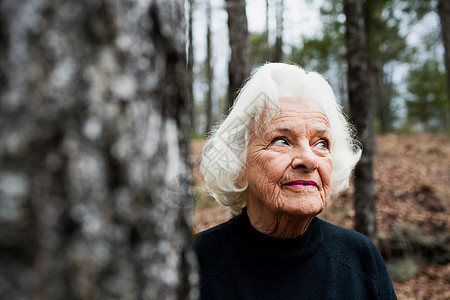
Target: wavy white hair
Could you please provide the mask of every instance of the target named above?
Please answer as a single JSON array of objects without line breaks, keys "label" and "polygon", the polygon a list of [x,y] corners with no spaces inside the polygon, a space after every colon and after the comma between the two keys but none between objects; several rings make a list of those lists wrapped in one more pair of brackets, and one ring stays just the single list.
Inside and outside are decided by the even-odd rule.
[{"label": "wavy white hair", "polygon": [[[314,72],[306,72],[301,68],[295,65],[279,63],[269,63],[260,67],[252,74],[239,93],[229,114],[221,124],[215,128],[204,145],[201,156],[200,169],[211,194],[218,202],[236,212],[241,210],[246,204],[244,193],[248,186],[240,187],[237,181],[243,171],[245,164],[250,131],[261,126],[251,126],[251,124],[263,125],[262,123],[272,118],[279,108],[279,100],[285,98],[293,99],[303,103],[316,103],[323,109],[329,120],[332,138],[331,152],[333,157],[332,180],[332,193],[337,194],[348,187],[351,173],[361,155],[361,149],[353,138],[352,128],[346,120],[330,86],[322,76]],[[264,113],[269,110],[270,114]]]}]

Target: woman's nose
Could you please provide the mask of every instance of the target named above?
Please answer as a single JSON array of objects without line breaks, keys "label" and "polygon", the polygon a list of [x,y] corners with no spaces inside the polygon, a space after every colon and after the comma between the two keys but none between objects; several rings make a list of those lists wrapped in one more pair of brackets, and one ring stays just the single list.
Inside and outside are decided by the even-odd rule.
[{"label": "woman's nose", "polygon": [[312,150],[309,146],[304,146],[298,148],[300,149],[295,149],[295,152],[292,159],[291,165],[293,169],[303,169],[306,171],[313,171],[317,169],[318,167],[318,158],[317,156]]}]

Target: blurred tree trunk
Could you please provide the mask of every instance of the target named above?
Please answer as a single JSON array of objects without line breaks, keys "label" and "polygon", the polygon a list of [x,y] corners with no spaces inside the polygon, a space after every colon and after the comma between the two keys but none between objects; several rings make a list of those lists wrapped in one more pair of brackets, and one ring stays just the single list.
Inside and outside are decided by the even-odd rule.
[{"label": "blurred tree trunk", "polygon": [[[400,30],[400,19],[395,17],[396,6],[395,1],[379,0],[366,0],[364,5],[365,17],[365,24],[369,62],[369,71],[371,95],[374,107],[374,116],[379,123],[379,128],[382,134],[386,134],[392,129],[392,116],[395,112],[390,108],[394,93],[392,79],[390,74],[386,72],[386,65],[394,61],[401,61],[407,47],[405,37],[399,34]],[[418,8],[413,9],[416,15]]]},{"label": "blurred tree trunk", "polygon": [[378,117],[380,122],[380,126],[381,134],[386,135],[391,131],[392,123],[392,119],[390,106],[391,102],[391,95],[393,95],[393,86],[392,81],[386,73],[381,69],[381,73],[378,79],[378,86],[380,87],[378,90],[379,95],[378,96],[379,103],[378,106]]},{"label": "blurred tree trunk", "polygon": [[209,133],[212,129],[213,125],[213,104],[212,99],[213,79],[213,75],[211,63],[212,59],[212,51],[211,46],[212,48],[211,35],[211,4],[208,0],[207,5],[207,9],[206,13],[207,21],[207,53],[205,65],[206,65],[207,87],[206,98],[205,96],[206,104],[206,122],[205,133]]},{"label": "blurred tree trunk", "polygon": [[283,21],[284,1],[282,0],[277,0],[276,5],[276,40],[275,45],[274,62],[281,62],[283,58],[282,44],[283,44],[282,38],[283,34]]},{"label": "blurred tree trunk", "polygon": [[264,61],[267,62],[270,60],[270,49],[269,32],[269,0],[266,0],[265,3],[265,32],[264,34],[266,45],[264,53]]},{"label": "blurred tree trunk", "polygon": [[187,81],[188,86],[187,87],[188,91],[187,95],[188,99],[188,108],[190,117],[191,133],[196,133],[196,129],[195,104],[194,95],[193,90],[194,78],[193,71],[194,61],[193,30],[193,13],[195,2],[195,0],[189,0],[189,12],[188,19],[189,17],[188,30],[188,47],[187,76]]},{"label": "blurred tree trunk", "polygon": [[226,6],[228,17],[228,21],[229,39],[231,51],[231,56],[228,69],[229,75],[228,98],[228,108],[232,106],[238,91],[247,77],[250,75],[250,55],[251,51],[250,46],[250,39],[248,30],[245,6],[245,0],[226,0]]},{"label": "blurred tree trunk", "polygon": [[376,109],[376,113],[378,118],[381,134],[385,135],[385,134],[389,133],[391,126],[390,101],[390,97],[392,92],[392,83],[386,80],[386,75],[383,70],[383,66],[377,66],[369,63],[370,90],[372,97],[371,99],[372,103]]},{"label": "blurred tree trunk", "polygon": [[[445,50],[445,55],[444,57],[447,74],[447,85],[449,95],[450,93],[450,1],[446,0],[439,0],[438,5],[438,11],[440,19],[442,35],[443,42]],[[450,95],[448,99],[450,102]]]},{"label": "blurred tree trunk", "polygon": [[4,299],[182,299],[196,297],[190,275],[194,267],[190,250],[190,233],[183,205],[188,205],[191,200],[185,183],[189,175],[188,150],[189,116],[187,112],[184,29],[184,4],[182,0],[166,1],[68,0],[62,1],[2,0],[0,5],[0,296]]},{"label": "blurred tree trunk", "polygon": [[346,35],[348,70],[348,88],[349,94],[350,116],[351,120],[356,127],[358,137],[363,146],[363,152],[361,160],[356,167],[355,174],[355,192],[354,196],[355,216],[355,229],[369,237],[378,246],[376,219],[375,194],[375,185],[373,175],[373,154],[375,145],[373,125],[373,111],[372,104],[370,100],[370,83],[367,75],[368,71],[368,57],[366,45],[366,40],[364,24],[364,12],[363,7],[364,1],[356,0],[344,0],[344,9],[346,17]]},{"label": "blurred tree trunk", "polygon": [[[379,38],[382,34],[379,27],[380,15],[385,5],[386,1],[374,0],[364,0],[364,20],[365,27],[366,45],[368,53],[368,72],[371,102],[375,109],[374,112],[374,118],[378,117],[382,134],[388,133],[384,131],[390,125],[386,124],[387,120],[386,115],[386,104],[390,100],[383,97],[384,92],[382,84],[384,75],[383,64],[381,61],[381,54],[379,48]],[[389,110],[389,105],[387,107]]]}]

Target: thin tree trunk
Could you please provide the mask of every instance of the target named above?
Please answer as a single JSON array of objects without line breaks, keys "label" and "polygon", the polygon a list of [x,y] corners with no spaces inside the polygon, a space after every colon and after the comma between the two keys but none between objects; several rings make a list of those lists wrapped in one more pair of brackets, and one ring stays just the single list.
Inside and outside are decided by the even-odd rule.
[{"label": "thin tree trunk", "polygon": [[284,1],[282,0],[277,0],[276,5],[276,37],[275,48],[274,61],[277,62],[281,62],[283,58],[283,54],[282,47],[283,43],[282,39],[283,33],[283,19]]},{"label": "thin tree trunk", "polygon": [[[390,127],[390,112],[389,108],[390,104],[390,94],[388,90],[386,90],[383,66],[385,62],[381,58],[379,49],[376,47],[368,48],[368,50],[372,50],[368,54],[368,73],[369,79],[371,100],[374,107],[374,117],[379,121],[380,129],[382,134],[387,134]],[[366,45],[377,45],[375,41],[379,34],[379,28],[377,28],[377,21],[379,18],[379,14],[382,9],[380,9],[380,1],[376,0],[365,0],[364,6],[365,28],[366,40]]]},{"label": "thin tree trunk", "polygon": [[188,91],[187,95],[188,99],[188,106],[190,118],[191,133],[196,133],[196,126],[195,121],[196,123],[195,110],[195,103],[193,90],[194,78],[193,70],[194,62],[194,57],[193,34],[193,15],[195,0],[189,0],[189,8],[188,39],[188,47],[187,76],[187,85]]},{"label": "thin tree trunk", "polygon": [[265,3],[265,37],[266,47],[264,53],[264,58],[265,62],[269,61],[270,59],[270,51],[271,47],[268,45],[270,45],[269,36],[269,0],[266,0]]},{"label": "thin tree trunk", "polygon": [[390,100],[392,93],[392,83],[385,72],[381,69],[381,73],[378,79],[380,88],[379,91],[380,94],[378,99],[381,102],[379,106],[379,117],[381,133],[384,135],[389,133],[391,129],[391,117]]},{"label": "thin tree trunk", "polygon": [[205,133],[209,133],[213,126],[213,102],[212,98],[213,82],[213,75],[211,63],[212,59],[211,27],[211,5],[209,1],[207,3],[207,9],[206,13],[207,17],[207,49],[206,66],[207,86],[208,86],[206,94],[206,124]]},{"label": "thin tree trunk", "polygon": [[347,94],[347,84],[346,80],[345,75],[342,76],[341,74],[345,74],[345,70],[346,66],[345,63],[340,60],[338,61],[337,62],[337,73],[339,76],[338,82],[339,90],[339,96],[341,100],[341,105],[346,113],[348,113],[349,109],[348,99]]},{"label": "thin tree trunk", "polygon": [[189,175],[188,152],[189,116],[187,112],[184,30],[184,1],[67,0],[63,1],[1,0],[0,5],[0,245],[0,296],[5,299],[183,299],[196,297],[191,274],[193,266],[190,250],[190,235],[183,205],[189,205],[191,199],[185,183]]},{"label": "thin tree trunk", "polygon": [[364,23],[363,1],[357,0],[344,0],[344,9],[346,16],[346,25],[347,29],[346,34],[348,69],[348,86],[350,110],[350,117],[357,130],[357,135],[363,146],[363,152],[361,160],[356,167],[355,174],[355,192],[354,196],[355,216],[355,229],[369,237],[378,246],[375,199],[375,184],[373,176],[373,154],[375,146],[373,124],[373,111],[372,104],[370,100],[370,88],[367,75],[368,71],[368,59]]},{"label": "thin tree trunk", "polygon": [[387,134],[390,129],[390,89],[390,85],[386,82],[385,75],[384,71],[382,66],[374,66],[373,64],[369,64],[369,72],[371,93],[372,97],[371,99],[372,103],[376,109],[376,113],[379,122],[381,134]]},{"label": "thin tree trunk", "polygon": [[250,46],[250,40],[248,30],[245,6],[245,0],[226,0],[226,6],[228,17],[228,21],[229,39],[231,51],[231,56],[228,69],[229,75],[228,100],[228,108],[232,106],[237,93],[243,83],[250,73],[250,55],[251,51]]},{"label": "thin tree trunk", "polygon": [[420,120],[423,127],[424,132],[429,132],[429,117],[430,115],[429,110],[430,102],[427,98],[426,96],[421,96],[419,100],[421,112],[420,113]]},{"label": "thin tree trunk", "polygon": [[[445,50],[444,57],[445,64],[447,73],[447,90],[450,95],[450,1],[446,0],[439,0],[438,7],[438,11],[440,19],[442,35],[443,42]],[[450,115],[448,112],[447,117],[447,125],[449,127]],[[449,95],[448,100],[450,106],[450,97]]]}]

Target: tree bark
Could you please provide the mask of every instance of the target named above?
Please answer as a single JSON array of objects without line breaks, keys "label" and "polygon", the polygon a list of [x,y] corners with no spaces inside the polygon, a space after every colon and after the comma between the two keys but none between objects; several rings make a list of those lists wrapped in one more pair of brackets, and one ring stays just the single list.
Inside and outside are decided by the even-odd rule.
[{"label": "tree bark", "polygon": [[228,107],[231,108],[238,91],[245,80],[246,80],[250,73],[250,55],[251,51],[250,46],[250,40],[248,30],[245,6],[245,0],[226,0],[226,6],[228,17],[228,21],[229,39],[231,51],[231,56],[228,69],[229,75],[228,100]]},{"label": "tree bark", "polygon": [[0,296],[5,299],[176,299],[195,298],[194,277],[190,275],[194,268],[190,245],[189,221],[183,207],[192,201],[185,183],[190,174],[188,155],[189,116],[187,111],[184,30],[184,1],[61,0],[2,0],[0,5]]},{"label": "tree bark", "polygon": [[383,134],[387,134],[390,127],[390,116],[389,112],[390,100],[390,96],[384,85],[385,77],[383,66],[385,62],[382,58],[377,40],[384,30],[382,28],[380,33],[379,23],[380,15],[386,3],[378,0],[365,0],[364,5],[365,28],[366,42],[368,53],[368,72],[371,100],[375,109],[374,118],[377,118],[379,122],[382,135]]},{"label": "tree bark", "polygon": [[370,86],[372,98],[371,99],[372,103],[376,109],[376,114],[378,118],[379,124],[379,128],[382,135],[388,134],[390,130],[391,126],[390,100],[392,92],[392,83],[386,79],[386,75],[383,70],[383,66],[376,66],[369,64],[369,76],[371,85]]},{"label": "tree bark", "polygon": [[370,86],[368,78],[368,58],[364,22],[364,18],[363,1],[357,0],[344,0],[344,9],[346,16],[346,25],[347,29],[346,34],[348,69],[348,86],[350,110],[350,117],[357,130],[357,135],[363,147],[363,152],[361,160],[356,167],[355,172],[355,192],[354,196],[355,216],[355,229],[369,237],[378,246],[375,199],[375,185],[373,175],[373,155],[375,145],[373,123],[373,108],[370,99]]},{"label": "tree bark", "polygon": [[211,4],[208,0],[207,5],[207,10],[206,14],[207,18],[207,55],[205,64],[206,66],[207,90],[205,99],[206,103],[206,122],[205,133],[208,134],[212,130],[213,124],[213,102],[212,98],[213,82],[213,73],[211,64],[212,59],[212,55],[211,30]]},{"label": "tree bark", "polygon": [[189,0],[189,12],[188,19],[189,17],[188,30],[188,48],[187,75],[187,79],[188,83],[187,87],[188,91],[187,95],[188,99],[188,106],[190,118],[191,133],[195,133],[196,131],[195,103],[193,90],[194,78],[193,68],[194,64],[194,57],[193,34],[193,15],[195,0]]},{"label": "tree bark", "polygon": [[265,30],[264,34],[266,45],[264,52],[264,61],[266,62],[270,60],[270,51],[271,47],[268,45],[270,45],[269,36],[269,0],[266,0],[265,3]]},{"label": "tree bark", "polygon": [[[440,19],[442,35],[443,42],[445,50],[444,57],[447,75],[447,87],[449,95],[450,93],[450,1],[446,0],[439,0],[438,5],[438,12]],[[450,95],[448,98],[450,102]]]},{"label": "tree bark", "polygon": [[283,21],[284,1],[282,0],[277,0],[276,5],[276,38],[275,45],[274,62],[281,62],[283,58],[283,53],[282,49],[283,41],[282,37],[283,35]]}]

